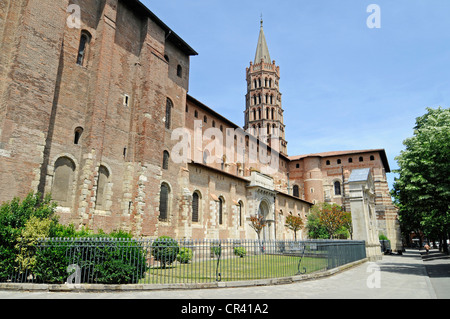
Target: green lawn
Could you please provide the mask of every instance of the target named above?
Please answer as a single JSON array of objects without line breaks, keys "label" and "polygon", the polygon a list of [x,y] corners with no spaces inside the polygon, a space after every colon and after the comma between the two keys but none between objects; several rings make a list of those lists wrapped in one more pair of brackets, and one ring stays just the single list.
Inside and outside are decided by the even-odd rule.
[{"label": "green lawn", "polygon": [[[221,281],[233,281],[285,277],[292,276],[298,274],[298,265],[300,257],[277,255],[250,255],[243,258],[235,257],[220,260],[219,268],[220,278]],[[158,267],[154,267],[147,271],[146,277],[141,280],[140,283],[152,284],[161,283],[195,283],[212,282],[216,281],[217,258],[212,258],[207,260],[192,262],[188,264],[181,264],[177,262],[169,266],[165,269]],[[304,257],[299,268],[302,272],[306,267],[306,274],[327,268],[327,259],[322,258]]]}]

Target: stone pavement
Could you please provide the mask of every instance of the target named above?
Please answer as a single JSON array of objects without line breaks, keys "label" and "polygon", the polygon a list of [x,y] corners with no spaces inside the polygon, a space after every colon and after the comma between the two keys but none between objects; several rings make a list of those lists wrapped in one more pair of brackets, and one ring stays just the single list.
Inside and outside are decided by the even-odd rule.
[{"label": "stone pavement", "polygon": [[437,299],[450,299],[450,256],[439,252],[438,250],[430,250],[428,255],[425,251],[421,251],[422,258],[429,277],[431,283],[435,291]]},{"label": "stone pavement", "polygon": [[33,292],[0,291],[0,299],[108,299],[182,299],[186,300],[199,299],[213,299],[232,300],[257,299],[261,300],[274,299],[434,299],[438,298],[443,299],[450,298],[450,259],[446,256],[432,250],[428,256],[424,251],[408,250],[402,255],[388,255],[378,262],[367,262],[331,276],[319,279],[304,281],[283,285],[209,289],[138,291],[122,292],[73,293],[37,291]]}]

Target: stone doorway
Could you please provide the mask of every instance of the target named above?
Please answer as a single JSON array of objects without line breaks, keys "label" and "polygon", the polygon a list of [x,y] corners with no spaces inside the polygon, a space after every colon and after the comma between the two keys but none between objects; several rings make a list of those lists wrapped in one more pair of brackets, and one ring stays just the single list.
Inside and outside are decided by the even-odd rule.
[{"label": "stone doorway", "polygon": [[273,212],[271,212],[271,206],[267,201],[263,200],[259,205],[258,214],[263,217],[267,224],[263,229],[262,233],[261,234],[261,239],[264,240],[274,240],[275,238],[275,233],[273,219]]}]

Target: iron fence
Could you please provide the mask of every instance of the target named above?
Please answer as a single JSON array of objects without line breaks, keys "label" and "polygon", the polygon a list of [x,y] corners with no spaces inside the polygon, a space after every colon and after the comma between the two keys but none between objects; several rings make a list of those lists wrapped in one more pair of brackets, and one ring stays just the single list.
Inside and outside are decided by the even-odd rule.
[{"label": "iron fence", "polygon": [[327,270],[362,259],[366,257],[364,241],[330,240],[284,241],[235,240],[212,240],[134,239],[74,238],[69,239],[53,238],[40,241],[27,250],[24,258],[27,262],[17,263],[12,274],[2,281],[13,282],[58,283],[148,284],[181,283],[204,283],[220,281],[237,281],[270,278],[279,278]]}]

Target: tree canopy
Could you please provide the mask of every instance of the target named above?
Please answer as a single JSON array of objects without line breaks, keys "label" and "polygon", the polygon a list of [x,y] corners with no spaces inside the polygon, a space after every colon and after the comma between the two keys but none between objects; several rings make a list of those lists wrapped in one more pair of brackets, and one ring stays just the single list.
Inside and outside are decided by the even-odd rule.
[{"label": "tree canopy", "polygon": [[307,226],[310,238],[316,238],[325,239],[338,237],[342,236],[346,238],[348,233],[352,237],[352,229],[351,214],[347,212],[340,206],[336,204],[324,203],[319,203],[312,206],[311,212],[308,216],[308,222]]},{"label": "tree canopy", "polygon": [[427,235],[429,239],[447,239],[450,228],[450,137],[450,109],[440,107],[436,109],[427,108],[427,113],[417,118],[413,136],[403,142],[405,148],[396,159],[398,163],[399,169],[393,171],[399,175],[395,179],[392,195],[399,210],[399,217],[404,234],[408,235],[411,231]]}]

